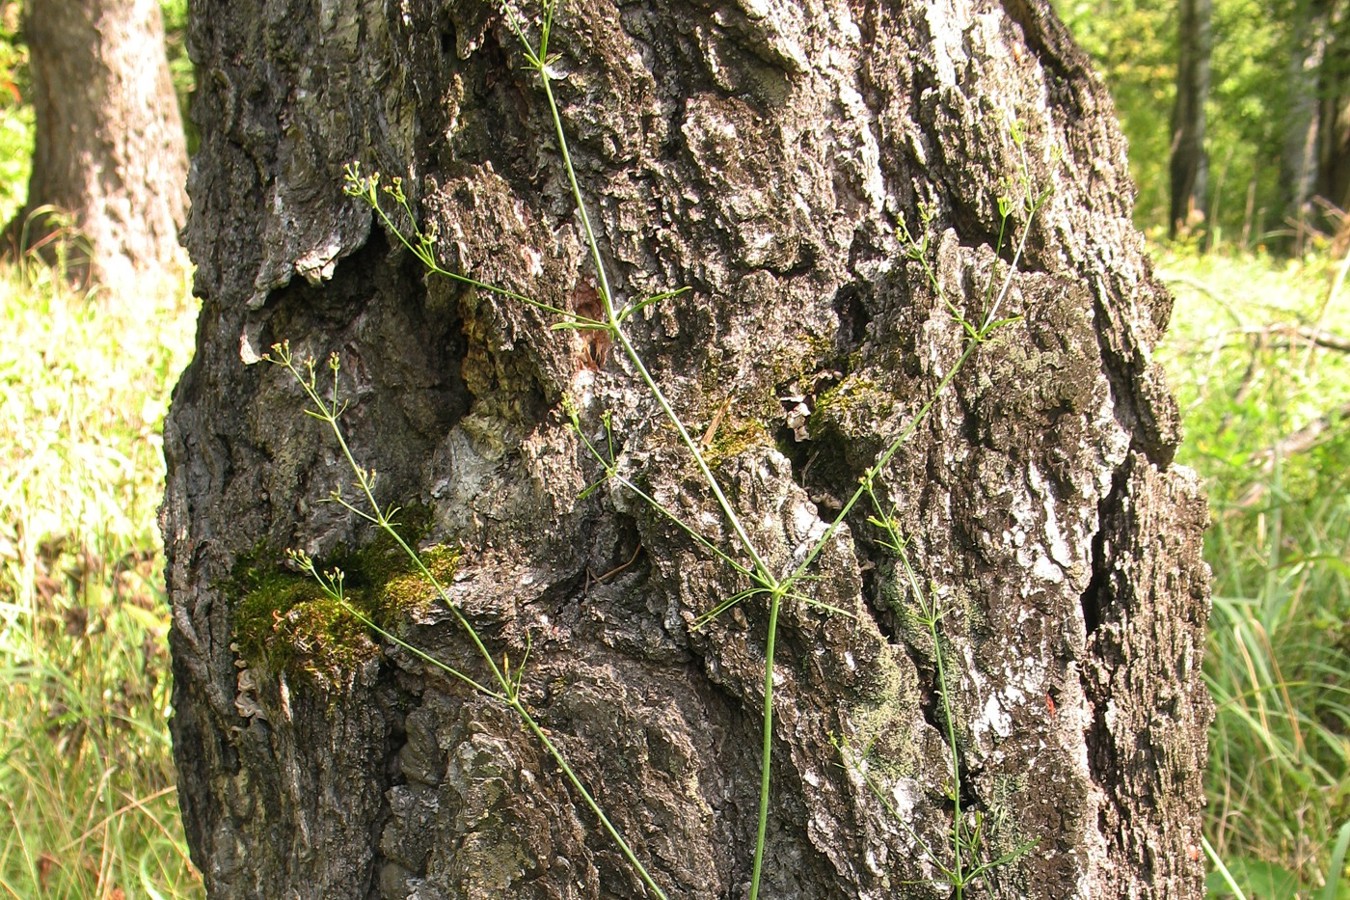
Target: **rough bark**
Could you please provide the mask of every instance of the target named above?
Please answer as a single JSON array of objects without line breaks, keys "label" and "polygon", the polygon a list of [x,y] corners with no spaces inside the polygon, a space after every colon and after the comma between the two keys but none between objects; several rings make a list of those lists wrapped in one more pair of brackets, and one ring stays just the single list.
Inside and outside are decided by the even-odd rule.
[{"label": "rough bark", "polygon": [[1171,193],[1169,232],[1173,239],[1203,223],[1207,212],[1208,155],[1205,148],[1206,110],[1210,82],[1211,20],[1211,0],[1182,0],[1180,10],[1176,96],[1172,117],[1172,138],[1170,164]]},{"label": "rough bark", "polygon": [[184,261],[177,235],[186,217],[187,158],[181,119],[165,56],[163,28],[158,0],[42,0],[28,5],[23,32],[28,45],[36,128],[35,148],[26,204],[9,228],[10,241],[22,250],[44,245],[56,222],[45,212],[53,207],[68,215],[80,239],[67,245],[72,275],[87,276],[118,293],[132,297],[147,276],[158,276],[166,266],[181,266]]},{"label": "rough bark", "polygon": [[[196,359],[178,387],[165,436],[169,473],[164,519],[174,620],[175,746],[188,839],[213,897],[623,898],[645,892],[534,740],[507,714],[398,648],[365,643],[341,665],[316,650],[279,668],[246,649],[241,569],[276,564],[286,546],[329,557],[372,538],[338,507],[318,501],[351,478],[284,372],[256,361],[274,340],[317,357],[340,353],[351,443],[361,462],[379,468],[381,499],[428,508],[431,540],[464,548],[450,594],[504,655],[531,646],[528,702],[672,898],[744,897],[754,836],[766,608],[752,598],[699,632],[693,620],[744,585],[651,508],[618,488],[578,497],[598,473],[562,414],[570,396],[590,429],[609,411],[624,473],[717,538],[719,520],[690,463],[624,360],[536,312],[425,274],[340,188],[344,163],[401,176],[446,265],[555,305],[591,311],[595,287],[541,95],[492,3],[239,0],[198,4],[190,29],[202,140],[188,234],[203,306]],[[566,4],[553,36],[562,119],[619,294],[633,298],[688,284],[693,290],[631,322],[637,344],[686,421],[714,447],[718,471],[767,555],[783,564],[824,521],[962,353],[964,336],[899,235],[929,207],[932,262],[947,295],[978,317],[1008,266],[995,197],[1027,160],[1032,185],[1054,190],[1032,228],[1004,310],[1024,317],[978,351],[883,476],[921,581],[950,608],[942,626],[964,771],[964,806],[986,814],[992,848],[1038,843],[976,892],[994,898],[1200,897],[1199,815],[1209,704],[1200,677],[1208,577],[1199,553],[1205,510],[1192,477],[1174,465],[1177,411],[1150,356],[1171,309],[1134,228],[1124,148],[1104,89],[1044,2],[576,2]],[[764,897],[944,897],[914,835],[942,848],[951,817],[933,652],[898,608],[894,568],[860,514],[822,556],[812,592],[852,618],[790,602],[779,623],[774,783]],[[441,603],[400,626],[415,646],[476,672],[472,655]],[[840,758],[831,737],[872,744],[872,770],[903,824]],[[812,412],[802,442],[793,438],[801,403]]]}]

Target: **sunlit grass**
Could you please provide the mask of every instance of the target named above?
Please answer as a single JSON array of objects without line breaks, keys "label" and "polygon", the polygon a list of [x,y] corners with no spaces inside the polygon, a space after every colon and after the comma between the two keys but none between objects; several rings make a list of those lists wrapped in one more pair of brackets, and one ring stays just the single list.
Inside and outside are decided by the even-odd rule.
[{"label": "sunlit grass", "polygon": [[160,431],[171,385],[189,356],[195,310],[181,279],[173,290],[146,297],[134,308],[113,309],[101,301],[71,292],[43,268],[0,267],[0,302],[6,335],[0,343],[0,680],[0,897],[199,897],[202,888],[184,850],[166,724],[169,704],[168,611],[162,587],[162,555],[155,520],[163,479]]},{"label": "sunlit grass", "polygon": [[[1350,403],[1350,352],[1318,345],[1313,338],[1350,337],[1347,288],[1333,294],[1337,270],[1326,263],[1290,264],[1253,258],[1171,256],[1160,265],[1178,300],[1164,357],[1183,408],[1188,432],[1181,459],[1199,470],[1209,487],[1213,524],[1207,537],[1207,558],[1214,570],[1214,606],[1205,672],[1217,707],[1211,740],[1207,835],[1233,882],[1250,898],[1350,898],[1344,853],[1335,859],[1338,838],[1350,825],[1350,492],[1350,427],[1344,413]],[[1228,879],[1218,873],[1209,881],[1213,896],[1233,895]]]}]

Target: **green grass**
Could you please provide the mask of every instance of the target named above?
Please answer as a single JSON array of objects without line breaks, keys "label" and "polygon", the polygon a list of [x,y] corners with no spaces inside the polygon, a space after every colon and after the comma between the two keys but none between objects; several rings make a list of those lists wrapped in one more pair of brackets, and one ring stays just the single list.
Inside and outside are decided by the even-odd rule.
[{"label": "green grass", "polygon": [[162,583],[162,554],[155,519],[162,488],[161,425],[173,381],[189,357],[195,311],[183,284],[135,309],[112,310],[99,301],[72,293],[39,266],[20,271],[9,264],[0,269],[0,302],[7,336],[0,349],[0,684],[0,898],[200,897],[200,880],[187,861],[178,814],[166,721],[169,709],[168,610]]},{"label": "green grass", "polygon": [[[1163,358],[1182,405],[1188,433],[1180,458],[1203,475],[1210,493],[1213,524],[1207,536],[1206,556],[1214,570],[1214,604],[1205,672],[1216,706],[1208,783],[1207,837],[1226,872],[1216,870],[1210,880],[1211,897],[1350,899],[1344,848],[1336,859],[1337,840],[1350,829],[1350,491],[1350,423],[1343,415],[1350,398],[1350,352],[1313,345],[1307,338],[1315,330],[1350,338],[1349,285],[1332,295],[1337,269],[1325,263],[1284,263],[1263,259],[1164,255],[1159,266],[1178,300]],[[1326,427],[1305,446],[1295,446],[1290,439],[1324,416]]]},{"label": "green grass", "polygon": [[25,100],[30,91],[27,67],[27,49],[21,38],[19,11],[13,4],[4,4],[0,9],[0,228],[9,222],[24,204],[34,147],[35,111]]}]

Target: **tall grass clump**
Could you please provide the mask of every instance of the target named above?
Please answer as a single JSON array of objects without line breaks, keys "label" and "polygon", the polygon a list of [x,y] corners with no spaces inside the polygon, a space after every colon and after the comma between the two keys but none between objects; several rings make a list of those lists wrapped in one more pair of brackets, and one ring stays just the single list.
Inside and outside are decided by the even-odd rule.
[{"label": "tall grass clump", "polygon": [[1345,861],[1350,831],[1350,411],[1350,325],[1343,263],[1286,263],[1250,257],[1168,255],[1162,261],[1163,274],[1178,299],[1165,355],[1188,428],[1182,460],[1197,469],[1208,484],[1213,521],[1205,549],[1214,573],[1214,602],[1205,673],[1217,707],[1212,729],[1207,835],[1215,870],[1210,880],[1211,896],[1338,899],[1350,897]]},{"label": "tall grass clump", "polygon": [[200,897],[200,880],[188,861],[180,824],[166,721],[169,707],[168,608],[162,585],[162,552],[155,521],[162,490],[161,426],[173,380],[190,357],[195,310],[180,279],[177,290],[143,298],[138,307],[115,307],[67,288],[61,275],[38,265],[0,267],[0,303],[6,336],[0,350],[0,684],[0,898]]}]

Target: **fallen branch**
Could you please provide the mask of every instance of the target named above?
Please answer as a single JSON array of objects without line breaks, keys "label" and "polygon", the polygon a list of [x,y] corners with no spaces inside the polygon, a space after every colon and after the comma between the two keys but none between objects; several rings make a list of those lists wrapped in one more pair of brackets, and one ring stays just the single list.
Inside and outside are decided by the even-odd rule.
[{"label": "fallen branch", "polygon": [[[1305,452],[1315,447],[1324,433],[1334,425],[1350,419],[1350,401],[1312,420],[1306,425],[1276,442],[1273,446],[1254,455],[1251,460],[1263,475],[1269,476],[1274,470],[1277,461]],[[1237,507],[1246,508],[1258,503],[1268,489],[1267,480],[1253,483],[1237,502]]]}]

